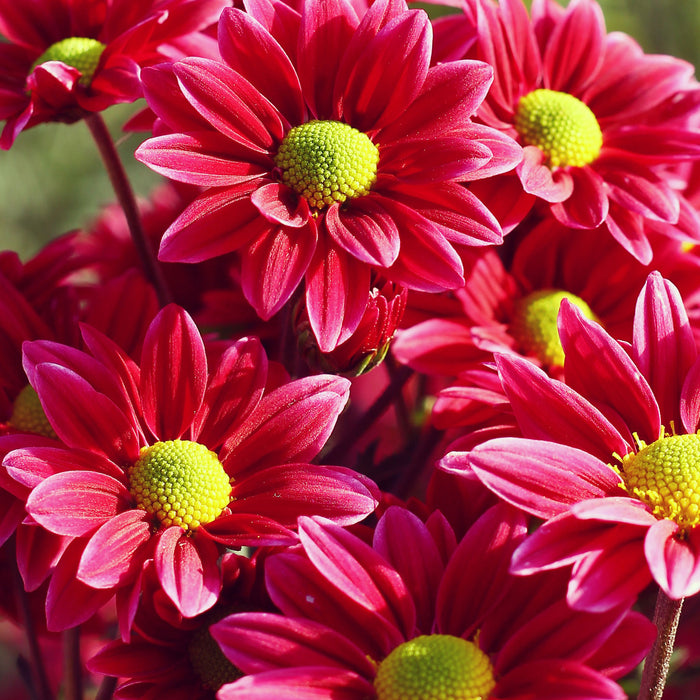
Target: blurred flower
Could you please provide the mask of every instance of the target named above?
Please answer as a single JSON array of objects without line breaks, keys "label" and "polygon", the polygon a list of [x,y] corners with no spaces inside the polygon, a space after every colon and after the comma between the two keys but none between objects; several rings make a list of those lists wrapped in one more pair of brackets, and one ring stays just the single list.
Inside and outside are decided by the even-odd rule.
[{"label": "blurred flower", "polygon": [[8,149],[22,130],[47,121],[71,122],[120,102],[132,102],[142,96],[138,73],[142,66],[162,61],[173,53],[179,55],[175,47],[181,40],[216,21],[227,0],[148,0],[136,3],[126,0],[42,0],[18,3],[13,0],[1,0],[0,5],[0,33],[8,40],[0,45],[0,120],[7,121],[0,139],[0,147]]},{"label": "blurred flower", "polygon": [[489,440],[467,452],[451,452],[441,460],[442,468],[476,477],[503,499],[547,521],[515,553],[512,570],[524,574],[574,564],[567,600],[578,609],[603,610],[632,600],[653,578],[670,598],[679,599],[700,592],[700,495],[698,489],[700,466],[700,364],[696,347],[678,291],[657,273],[652,273],[638,299],[632,344],[620,344],[566,301],[561,306],[559,327],[565,354],[566,384],[550,378],[531,363],[511,355],[498,355],[496,360],[503,388],[524,437]]},{"label": "blurred flower", "polygon": [[359,19],[349,4],[335,0],[306,0],[299,16],[282,3],[274,7],[280,17],[253,6],[247,14],[234,8],[223,11],[219,26],[219,45],[223,61],[189,59],[143,71],[145,97],[160,119],[155,128],[159,135],[138,147],[135,157],[170,178],[208,188],[165,233],[158,256],[165,261],[196,262],[240,249],[243,291],[262,319],[273,317],[305,279],[306,310],[320,349],[326,353],[349,338],[364,315],[374,267],[390,281],[429,293],[463,285],[462,266],[454,246],[500,242],[502,229],[486,207],[456,181],[479,179],[512,169],[521,157],[521,149],[509,136],[471,121],[492,80],[492,70],[482,62],[462,61],[430,68],[431,26],[423,10],[407,10],[404,1],[380,0]]},{"label": "blurred flower", "polygon": [[301,549],[272,555],[266,564],[266,582],[271,598],[285,616],[260,613],[237,613],[214,625],[210,631],[230,660],[249,675],[219,690],[218,700],[275,696],[292,698],[341,697],[348,700],[462,697],[467,698],[552,697],[625,698],[623,690],[613,681],[635,666],[653,640],[654,628],[648,620],[623,608],[594,616],[567,608],[560,574],[543,574],[536,582],[507,574],[512,549],[526,536],[525,520],[503,503],[490,509],[470,528],[460,543],[438,511],[425,524],[405,509],[393,505],[379,520],[371,546],[343,529],[318,518],[301,518],[299,528]]}]

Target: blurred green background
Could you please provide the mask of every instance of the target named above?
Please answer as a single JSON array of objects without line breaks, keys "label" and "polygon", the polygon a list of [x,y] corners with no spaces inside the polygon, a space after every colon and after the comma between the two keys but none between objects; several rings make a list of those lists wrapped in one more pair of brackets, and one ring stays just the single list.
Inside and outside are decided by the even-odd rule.
[{"label": "blurred green background", "polygon": [[[87,128],[81,122],[70,126],[58,124],[42,125],[21,134],[10,151],[0,151],[0,248],[16,250],[25,259],[36,252],[44,242],[63,232],[82,226],[98,213],[100,206],[112,200],[112,192]],[[608,31],[621,30],[634,36],[647,52],[672,54],[700,66],[700,0],[602,0]],[[113,132],[137,193],[147,194],[157,181],[157,177],[133,159],[133,152],[142,137],[133,134],[125,136],[120,130],[121,124],[143,104],[117,106],[104,115]]]}]

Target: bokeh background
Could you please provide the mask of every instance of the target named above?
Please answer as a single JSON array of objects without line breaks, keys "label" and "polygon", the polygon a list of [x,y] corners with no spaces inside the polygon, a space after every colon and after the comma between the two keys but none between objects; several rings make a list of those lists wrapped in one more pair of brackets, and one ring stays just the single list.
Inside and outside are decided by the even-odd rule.
[{"label": "bokeh background", "polygon": [[[10,152],[0,151],[0,248],[16,250],[24,260],[35,253],[48,240],[66,231],[86,225],[97,213],[100,207],[112,200],[111,189],[88,131],[81,122],[70,126],[60,124],[42,125],[21,134]],[[601,0],[608,30],[624,31],[635,37],[647,52],[672,54],[700,66],[700,0]],[[137,134],[124,135],[120,125],[143,104],[118,106],[104,114],[112,129],[137,193],[147,194],[157,181],[157,177],[133,159],[133,152],[141,139]]]}]

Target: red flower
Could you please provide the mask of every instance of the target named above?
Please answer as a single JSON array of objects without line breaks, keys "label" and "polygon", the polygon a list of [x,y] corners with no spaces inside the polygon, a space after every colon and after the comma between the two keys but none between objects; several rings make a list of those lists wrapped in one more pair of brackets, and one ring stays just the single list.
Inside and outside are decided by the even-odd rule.
[{"label": "red flower", "polygon": [[159,251],[161,260],[195,262],[234,250],[241,250],[243,292],[262,318],[271,318],[305,279],[307,311],[321,350],[329,351],[349,337],[360,322],[367,303],[372,268],[378,268],[389,281],[430,292],[459,287],[463,282],[461,262],[453,246],[500,242],[501,230],[493,215],[457,181],[479,179],[513,168],[522,152],[512,139],[469,118],[482,102],[492,78],[491,69],[481,62],[461,61],[430,68],[431,28],[424,11],[407,10],[403,0],[383,0],[373,4],[360,21],[347,2],[306,0],[300,16],[280,3],[272,16],[253,5],[248,13],[233,9],[224,10],[218,27],[222,62],[194,58],[142,72],[147,100],[162,122],[156,127],[161,135],[145,142],[136,152],[137,158],[168,177],[208,188],[166,232]]},{"label": "red flower", "polygon": [[132,102],[141,96],[139,67],[161,61],[174,53],[180,55],[175,47],[179,41],[215,22],[224,6],[229,3],[225,0],[145,0],[139,3],[128,0],[39,0],[35,2],[16,2],[12,0],[0,0],[0,33],[9,41],[0,45],[0,120],[7,121],[0,140],[0,147],[8,150],[21,130],[46,121],[75,121],[89,112],[101,111],[118,102]]},{"label": "red flower", "polygon": [[[197,615],[216,603],[222,581],[217,561],[224,548],[292,542],[298,515],[318,513],[343,523],[356,522],[376,507],[375,486],[368,480],[340,467],[317,467],[308,463],[323,445],[348,397],[349,381],[324,375],[278,384],[257,338],[245,338],[222,349],[208,361],[203,341],[188,314],[172,304],[160,312],[146,333],[139,367],[102,334],[83,325],[83,338],[91,354],[42,340],[25,344],[25,367],[48,418],[66,448],[31,447],[10,452],[4,463],[9,474],[19,482],[33,487],[26,506],[33,519],[47,530],[72,539],[52,577],[47,603],[48,622],[54,629],[74,625],[85,619],[117,589],[122,628],[127,630],[136,605],[141,570],[153,558],[162,588],[185,616]],[[93,600],[73,600],[71,590],[76,582],[94,588]]]},{"label": "red flower", "polygon": [[211,632],[233,664],[250,675],[220,689],[219,700],[282,697],[291,700],[338,697],[347,700],[462,697],[476,698],[581,697],[600,700],[627,697],[613,680],[635,666],[653,639],[655,627],[641,615],[622,609],[596,616],[570,610],[563,599],[564,587],[558,574],[544,574],[536,581],[509,576],[507,570],[512,550],[526,535],[525,521],[504,504],[487,510],[459,542],[438,511],[425,523],[396,505],[388,509],[376,528],[372,546],[331,523],[316,518],[300,520],[301,550],[272,555],[265,566],[269,595],[285,616],[260,613],[237,613],[212,626]]},{"label": "red flower", "polygon": [[696,99],[685,99],[696,87],[691,64],[666,56],[645,55],[632,38],[620,33],[606,34],[602,10],[593,0],[573,0],[565,11],[552,0],[534,1],[531,21],[521,0],[504,0],[498,5],[490,0],[467,0],[466,7],[471,16],[463,19],[468,34],[476,27],[476,44],[466,55],[487,61],[494,69],[494,84],[477,114],[483,122],[516,138],[524,147],[524,157],[516,170],[524,191],[549,203],[552,214],[565,225],[586,230],[602,225],[623,247],[645,264],[653,256],[644,222],[679,223],[681,236],[698,241],[697,229],[682,225],[690,205],[668,182],[664,168],[700,156],[700,137],[689,121],[697,114]]}]

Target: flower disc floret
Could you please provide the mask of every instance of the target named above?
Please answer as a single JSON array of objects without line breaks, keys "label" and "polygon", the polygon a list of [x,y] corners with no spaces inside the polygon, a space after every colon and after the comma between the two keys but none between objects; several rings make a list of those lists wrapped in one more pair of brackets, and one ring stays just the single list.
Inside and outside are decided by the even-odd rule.
[{"label": "flower disc floret", "polygon": [[538,147],[545,154],[549,167],[569,166],[582,167],[592,162],[598,157],[603,141],[602,132],[594,114],[586,104],[569,94],[547,89],[537,89],[522,97],[519,101],[515,118],[515,128],[526,144]]},{"label": "flower disc floret", "polygon": [[40,435],[51,438],[57,439],[57,436],[47,418],[37,393],[30,385],[26,385],[20,392],[14,401],[12,414],[8,422],[14,428],[19,431]]},{"label": "flower disc floret", "polygon": [[622,467],[620,471],[627,489],[650,507],[657,518],[674,520],[681,528],[690,528],[700,525],[700,434],[684,434],[664,437],[648,445],[644,445],[638,452],[628,454],[622,458]]},{"label": "flower disc floret", "polygon": [[424,635],[399,645],[380,663],[374,683],[378,700],[485,700],[496,685],[490,659],[472,642],[449,635]]},{"label": "flower disc floret", "polygon": [[313,120],[291,129],[283,141],[275,158],[275,164],[280,169],[282,181],[306,199],[312,208],[322,209],[334,203],[366,195],[376,180],[379,151],[367,135],[342,122],[327,120]]},{"label": "flower disc floret", "polygon": [[544,366],[559,367],[564,366],[564,353],[558,333],[557,322],[559,309],[563,299],[567,299],[581,310],[586,318],[596,320],[595,315],[586,302],[574,294],[558,290],[539,290],[515,301],[510,330],[520,349],[525,353],[535,356]]},{"label": "flower disc floret", "polygon": [[101,56],[106,46],[95,39],[84,37],[69,37],[51,45],[35,62],[34,68],[48,61],[60,61],[67,65],[75,68],[81,72],[80,84],[89,85],[93,77]]},{"label": "flower disc floret", "polygon": [[142,448],[139,459],[128,469],[129,489],[138,507],[155,516],[163,526],[177,525],[186,530],[192,530],[217,518],[230,501],[231,487],[229,478],[216,454],[199,443],[182,440],[163,441]]}]

